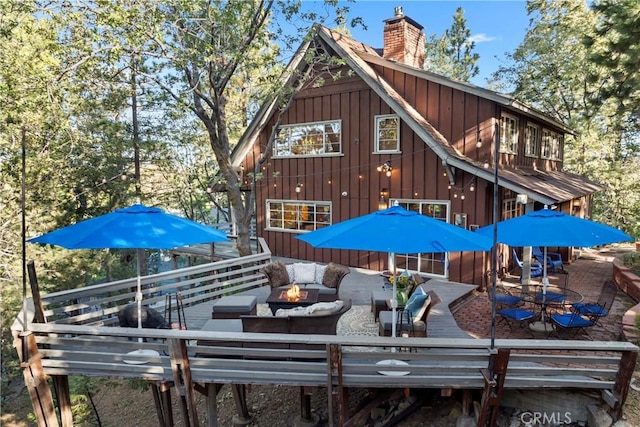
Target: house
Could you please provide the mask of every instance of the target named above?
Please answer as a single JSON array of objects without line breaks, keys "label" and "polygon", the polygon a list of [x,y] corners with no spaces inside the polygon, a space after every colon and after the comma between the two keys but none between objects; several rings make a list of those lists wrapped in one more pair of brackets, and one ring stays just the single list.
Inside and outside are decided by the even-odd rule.
[{"label": "house", "polygon": [[[274,255],[324,262],[334,261],[351,266],[382,270],[387,266],[387,254],[353,251],[315,249],[293,238],[298,234],[372,212],[396,202],[404,207],[470,229],[492,223],[494,200],[494,161],[498,162],[497,206],[500,220],[551,205],[565,212],[583,216],[590,212],[593,193],[602,189],[600,185],[563,171],[564,136],[573,131],[565,125],[509,96],[424,71],[424,28],[397,8],[394,16],[384,22],[384,48],[380,51],[322,26],[317,27],[313,38],[303,44],[288,67],[287,84],[295,88],[301,74],[312,69],[304,60],[311,52],[337,59],[322,75],[323,85],[301,84],[288,108],[283,109],[277,100],[263,105],[233,153],[233,164],[244,171],[252,171],[259,160],[260,179],[255,180],[257,234],[266,240]],[[481,285],[489,263],[488,253],[463,253],[398,255],[398,265],[428,276]],[[275,127],[278,135],[270,146],[268,141]],[[498,157],[494,156],[494,147],[499,133]],[[251,174],[242,178],[249,185]],[[380,239],[384,239],[385,230],[379,230]]]}]

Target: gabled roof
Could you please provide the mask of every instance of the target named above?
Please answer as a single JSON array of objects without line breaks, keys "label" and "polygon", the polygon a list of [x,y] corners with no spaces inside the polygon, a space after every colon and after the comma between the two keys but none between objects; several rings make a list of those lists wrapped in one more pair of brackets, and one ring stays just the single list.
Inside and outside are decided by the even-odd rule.
[{"label": "gabled roof", "polygon": [[[494,181],[493,173],[482,164],[463,155],[423,116],[386,81],[371,65],[380,65],[487,99],[537,118],[572,134],[570,129],[563,124],[536,110],[528,107],[511,97],[466,83],[457,81],[380,57],[376,50],[347,36],[332,31],[322,26],[317,26],[316,36],[333,51],[388,104],[393,111],[432,149],[446,167],[459,169],[488,181]],[[499,173],[498,181],[500,186],[522,194],[527,194],[529,198],[544,204],[555,204],[601,190],[601,186],[582,177],[564,172],[530,171],[501,167]],[[238,166],[275,110],[277,103],[275,99],[262,107],[241,139],[232,156],[233,165]],[[286,82],[295,75],[294,70],[303,65],[301,62],[310,44],[303,44],[288,67],[283,78]]]}]

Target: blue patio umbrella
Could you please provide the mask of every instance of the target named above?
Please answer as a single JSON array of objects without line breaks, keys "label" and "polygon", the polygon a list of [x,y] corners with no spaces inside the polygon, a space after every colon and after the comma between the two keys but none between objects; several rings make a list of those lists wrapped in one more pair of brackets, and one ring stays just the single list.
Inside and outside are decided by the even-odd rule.
[{"label": "blue patio umbrella", "polygon": [[158,208],[145,206],[141,204],[135,204],[129,207],[116,210],[110,213],[76,223],[28,240],[33,243],[51,244],[70,249],[137,249],[137,293],[136,298],[138,306],[138,327],[141,328],[141,303],[142,299],[140,277],[140,251],[144,249],[166,249],[197,244],[228,241],[225,233],[212,227],[164,212]]},{"label": "blue patio umbrella", "polygon": [[[545,207],[543,210],[533,211],[521,216],[505,220],[497,223],[497,241],[512,246],[544,246],[543,275],[543,293],[546,293],[546,288],[548,284],[546,253],[548,246],[559,247],[590,247],[603,244],[633,240],[632,237],[613,227],[593,221],[581,218]],[[488,236],[493,236],[493,224],[478,229],[476,233]]]},{"label": "blue patio umbrella", "polygon": [[[393,275],[396,276],[395,265],[395,254],[432,253],[462,251],[488,251],[493,244],[491,239],[440,220],[428,217],[417,212],[407,210],[399,206],[393,206],[389,208],[340,222],[296,237],[316,248],[322,248],[387,252],[394,258]],[[396,304],[394,279],[393,286],[392,309],[393,313],[392,336],[395,336]]]}]

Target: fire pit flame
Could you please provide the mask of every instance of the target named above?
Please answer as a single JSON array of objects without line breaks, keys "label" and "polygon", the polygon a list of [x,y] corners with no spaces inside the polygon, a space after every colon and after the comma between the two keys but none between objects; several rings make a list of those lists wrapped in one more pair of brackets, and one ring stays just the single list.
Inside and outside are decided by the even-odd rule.
[{"label": "fire pit flame", "polygon": [[290,289],[286,292],[287,298],[290,301],[296,301],[300,299],[300,290],[299,286],[294,283]]}]

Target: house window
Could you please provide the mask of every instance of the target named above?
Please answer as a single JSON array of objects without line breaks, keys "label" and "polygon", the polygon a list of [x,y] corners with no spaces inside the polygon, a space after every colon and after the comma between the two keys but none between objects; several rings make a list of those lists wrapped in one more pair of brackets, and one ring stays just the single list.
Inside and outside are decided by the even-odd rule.
[{"label": "house window", "polygon": [[399,123],[400,121],[398,115],[384,115],[375,117],[375,153],[400,152]]},{"label": "house window", "polygon": [[[407,269],[411,271],[423,273],[424,275],[432,277],[444,278],[448,277],[448,257],[445,251],[441,253],[430,253],[418,254],[396,255],[397,264],[398,268]],[[412,200],[398,200],[398,204],[408,210],[418,212],[422,214],[445,222],[449,222],[449,217],[450,205],[448,201]]]},{"label": "house window", "polygon": [[517,153],[518,136],[518,119],[514,117],[509,115],[503,114],[501,118],[501,131],[500,148],[500,152],[507,153]]},{"label": "house window", "polygon": [[329,121],[280,126],[274,146],[273,153],[274,157],[325,156],[332,155],[341,154],[341,120]]},{"label": "house window", "polygon": [[502,220],[505,220],[517,217],[521,215],[521,205],[517,203],[517,198],[511,198],[509,199],[504,199],[502,205]]},{"label": "house window", "polygon": [[542,136],[541,157],[552,160],[560,160],[560,142],[562,137],[558,134],[547,129],[543,129]]},{"label": "house window", "polygon": [[538,153],[539,127],[528,122],[525,132],[525,155],[529,157],[537,157]]},{"label": "house window", "polygon": [[312,231],[326,226],[331,225],[331,202],[324,202],[269,200],[266,201],[267,221],[267,230],[289,231],[293,232]]}]

